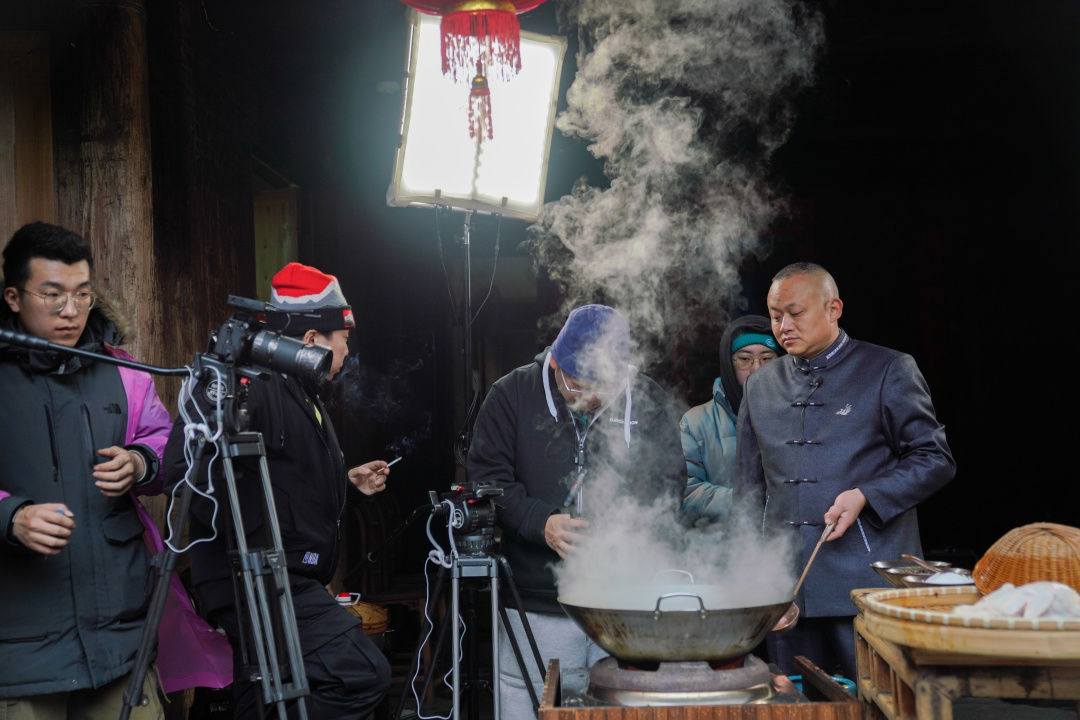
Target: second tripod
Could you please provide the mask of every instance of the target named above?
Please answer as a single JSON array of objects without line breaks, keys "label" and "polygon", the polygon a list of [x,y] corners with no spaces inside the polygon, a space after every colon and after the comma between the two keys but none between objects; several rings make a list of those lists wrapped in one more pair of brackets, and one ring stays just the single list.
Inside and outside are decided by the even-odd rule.
[{"label": "second tripod", "polygon": [[[438,604],[447,576],[451,578],[449,615],[440,625],[435,647],[417,703],[417,714],[420,715],[419,699],[427,695],[435,674],[434,666],[445,648],[448,627],[452,628],[451,668],[452,676],[452,720],[461,720],[462,676],[463,666],[469,680],[469,690],[473,693],[469,719],[475,720],[478,714],[476,698],[478,667],[476,643],[471,643],[471,651],[466,654],[461,649],[461,597],[462,581],[486,581],[489,590],[491,608],[493,712],[494,720],[501,719],[500,697],[497,687],[500,675],[499,626],[504,627],[517,664],[530,696],[534,711],[538,710],[539,703],[522,650],[511,628],[506,606],[500,594],[500,576],[510,591],[541,679],[544,675],[543,661],[524,610],[508,563],[502,556],[492,553],[494,518],[492,506],[490,518],[476,507],[480,499],[485,498],[493,505],[491,497],[500,491],[494,489],[464,490],[460,486],[449,497],[464,494],[473,495],[470,501],[456,503],[444,498],[442,505],[435,505],[429,521],[448,506],[450,510],[450,536],[452,551],[448,557],[440,549],[432,553],[432,558],[439,556],[439,570],[428,604]],[[406,679],[393,719],[401,719],[406,697],[414,687],[414,681]],[[420,657],[430,630],[426,636],[422,631],[410,665],[419,672]],[[469,519],[482,518],[480,523],[473,522]],[[466,630],[476,632],[475,626]]]}]

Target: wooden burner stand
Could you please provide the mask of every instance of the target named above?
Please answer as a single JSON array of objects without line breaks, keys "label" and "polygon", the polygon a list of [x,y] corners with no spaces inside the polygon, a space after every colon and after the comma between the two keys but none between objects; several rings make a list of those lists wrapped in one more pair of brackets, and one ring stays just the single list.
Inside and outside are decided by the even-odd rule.
[{"label": "wooden burner stand", "polygon": [[633,707],[610,706],[562,707],[559,664],[556,658],[549,662],[539,706],[538,720],[862,720],[861,710],[857,699],[806,658],[796,657],[803,675],[803,690],[809,702],[730,705],[700,705]]}]

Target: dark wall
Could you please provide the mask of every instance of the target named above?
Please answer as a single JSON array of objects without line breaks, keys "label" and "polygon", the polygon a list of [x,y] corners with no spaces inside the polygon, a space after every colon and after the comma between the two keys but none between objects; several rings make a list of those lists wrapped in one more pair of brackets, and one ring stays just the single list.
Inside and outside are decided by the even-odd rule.
[{"label": "dark wall", "polygon": [[1001,1],[972,4],[909,3],[832,3],[827,14],[828,47],[819,83],[806,99],[795,131],[778,159],[775,176],[788,186],[798,209],[789,220],[793,237],[783,256],[817,260],[833,270],[846,303],[842,324],[855,337],[905,350],[916,357],[927,378],[958,463],[957,480],[920,510],[925,543],[931,548],[955,546],[982,551],[1012,526],[1040,520],[1077,524],[1080,516],[1076,486],[1064,469],[1071,430],[1064,363],[1077,345],[1061,322],[1071,304],[1070,269],[1076,266],[1080,218],[1069,209],[1080,188],[1080,138],[1073,130],[1080,122],[1080,48],[1074,40],[1080,27],[1080,9],[1073,3],[1045,2],[1021,9]]}]

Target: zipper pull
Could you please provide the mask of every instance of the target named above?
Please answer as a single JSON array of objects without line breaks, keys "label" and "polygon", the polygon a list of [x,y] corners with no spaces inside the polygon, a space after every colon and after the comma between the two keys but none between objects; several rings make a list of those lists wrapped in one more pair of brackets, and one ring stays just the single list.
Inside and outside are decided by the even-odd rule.
[{"label": "zipper pull", "polygon": [[576,499],[580,502],[579,492],[585,478],[587,472],[584,460],[584,444],[582,441],[579,445],[575,460],[577,467],[577,476],[564,501],[563,506],[570,507]]}]

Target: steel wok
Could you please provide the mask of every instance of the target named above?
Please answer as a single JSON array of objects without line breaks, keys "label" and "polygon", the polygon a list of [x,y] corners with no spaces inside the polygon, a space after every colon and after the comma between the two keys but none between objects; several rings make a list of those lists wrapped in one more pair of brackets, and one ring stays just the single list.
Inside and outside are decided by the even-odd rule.
[{"label": "steel wok", "polygon": [[625,661],[727,661],[746,655],[765,637],[792,603],[791,599],[760,606],[716,609],[708,609],[704,598],[708,596],[707,586],[693,586],[693,590],[659,593],[653,610],[634,610],[591,607],[575,604],[572,598],[559,597],[559,602],[571,618],[591,639],[615,658]]}]

